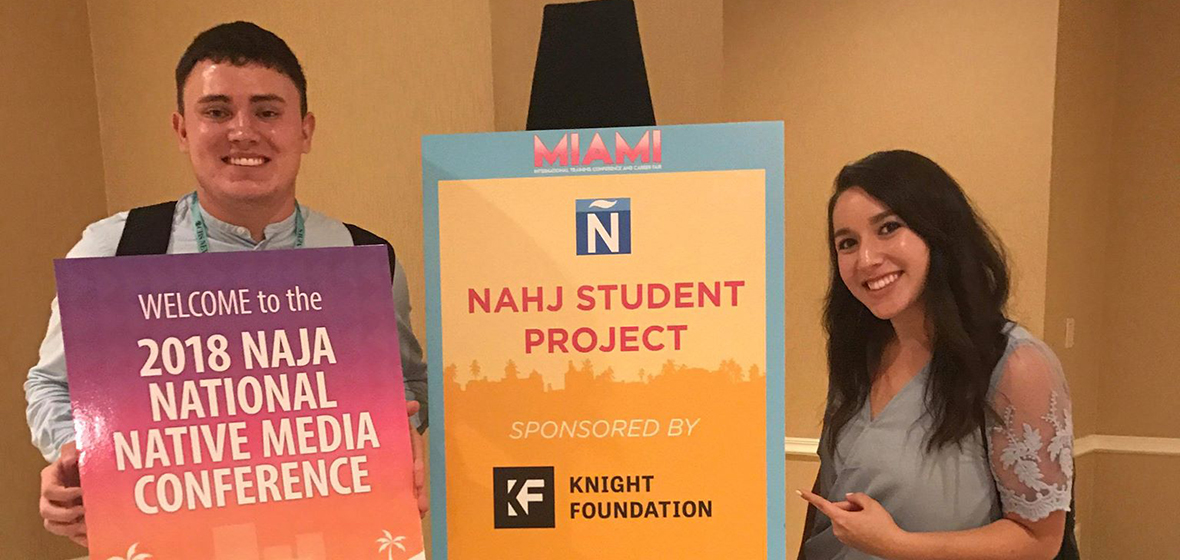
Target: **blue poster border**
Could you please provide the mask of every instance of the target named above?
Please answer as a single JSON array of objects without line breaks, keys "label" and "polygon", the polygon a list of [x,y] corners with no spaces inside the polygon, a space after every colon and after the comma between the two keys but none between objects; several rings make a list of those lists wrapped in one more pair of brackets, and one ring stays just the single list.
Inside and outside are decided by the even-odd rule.
[{"label": "blue poster border", "polygon": [[430,401],[429,417],[433,442],[430,448],[431,481],[432,553],[435,560],[447,560],[447,542],[444,401],[441,320],[438,186],[440,181],[554,176],[534,173],[534,136],[551,148],[567,133],[578,132],[587,141],[596,133],[612,144],[616,133],[633,142],[646,131],[661,130],[663,160],[659,169],[583,171],[576,175],[602,175],[760,169],[765,171],[766,275],[766,395],[767,559],[785,559],[785,405],[784,156],[784,134],[782,121],[763,122],[486,133],[423,136],[422,140],[424,244],[427,340]]}]

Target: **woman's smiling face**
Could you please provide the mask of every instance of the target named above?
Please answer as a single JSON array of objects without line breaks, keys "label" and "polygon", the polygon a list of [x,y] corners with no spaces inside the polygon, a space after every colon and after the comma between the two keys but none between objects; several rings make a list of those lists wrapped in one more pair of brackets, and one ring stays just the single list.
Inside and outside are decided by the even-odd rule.
[{"label": "woman's smiling face", "polygon": [[929,248],[925,241],[906,225],[893,211],[858,187],[853,187],[842,193],[834,204],[832,216],[833,237],[840,276],[852,294],[880,319],[891,320],[906,311],[922,311],[921,299],[930,263]]}]

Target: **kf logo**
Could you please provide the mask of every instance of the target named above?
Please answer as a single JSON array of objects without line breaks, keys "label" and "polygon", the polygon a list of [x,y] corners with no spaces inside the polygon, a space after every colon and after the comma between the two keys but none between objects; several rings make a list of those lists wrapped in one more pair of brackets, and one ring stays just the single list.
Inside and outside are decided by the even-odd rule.
[{"label": "kf logo", "polygon": [[555,524],[554,467],[493,467],[494,523],[495,528],[553,528]]},{"label": "kf logo", "polygon": [[631,215],[629,198],[617,198],[613,199],[576,199],[576,255],[613,254],[631,254]]}]

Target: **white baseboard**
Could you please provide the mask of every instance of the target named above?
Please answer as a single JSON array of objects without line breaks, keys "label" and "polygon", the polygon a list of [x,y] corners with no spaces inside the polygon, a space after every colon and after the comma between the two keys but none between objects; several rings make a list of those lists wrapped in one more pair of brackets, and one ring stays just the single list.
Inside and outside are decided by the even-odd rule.
[{"label": "white baseboard", "polygon": [[818,459],[817,451],[819,442],[818,438],[785,437],[785,441],[786,455],[788,459],[792,458],[797,459],[803,458]]},{"label": "white baseboard", "polygon": [[[1094,434],[1076,438],[1074,442],[1074,454],[1075,458],[1094,453],[1104,453],[1167,456],[1180,456],[1180,438],[1169,438],[1105,435]],[[816,459],[819,440],[815,438],[785,437],[786,455],[788,459]]]},{"label": "white baseboard", "polygon": [[1100,435],[1095,434],[1077,438],[1074,443],[1074,456],[1078,457],[1093,453],[1110,453],[1163,456],[1180,456],[1180,438],[1141,437],[1135,436]]}]

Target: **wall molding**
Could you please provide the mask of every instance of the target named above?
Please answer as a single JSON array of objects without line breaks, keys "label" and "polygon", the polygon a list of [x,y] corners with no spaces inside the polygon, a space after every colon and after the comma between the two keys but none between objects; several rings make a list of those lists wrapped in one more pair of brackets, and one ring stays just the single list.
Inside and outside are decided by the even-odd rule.
[{"label": "wall molding", "polygon": [[[1133,436],[1103,435],[1095,434],[1076,438],[1074,442],[1074,454],[1075,458],[1095,453],[1164,456],[1180,456],[1180,438],[1145,437]],[[818,438],[785,437],[786,455],[788,459],[797,459],[817,460]]]},{"label": "wall molding", "polygon": [[1077,438],[1074,443],[1074,456],[1078,457],[1093,453],[1108,453],[1165,456],[1180,456],[1180,438],[1145,437],[1133,436],[1103,435],[1094,434]]},{"label": "wall molding", "polygon": [[804,459],[811,459],[818,460],[818,456],[817,452],[819,440],[815,438],[786,437],[785,442],[786,454],[787,458]]}]

